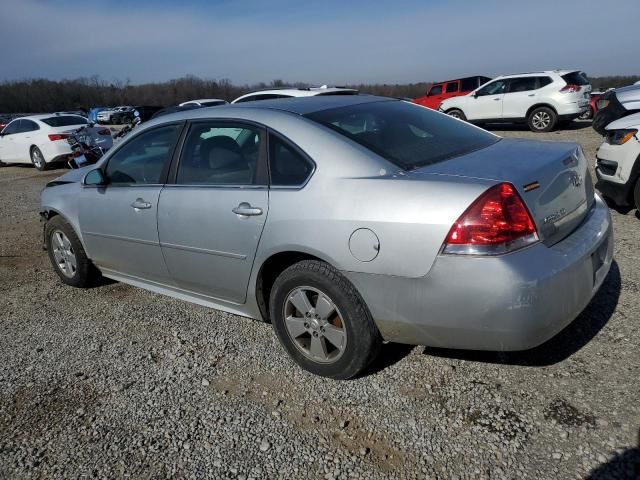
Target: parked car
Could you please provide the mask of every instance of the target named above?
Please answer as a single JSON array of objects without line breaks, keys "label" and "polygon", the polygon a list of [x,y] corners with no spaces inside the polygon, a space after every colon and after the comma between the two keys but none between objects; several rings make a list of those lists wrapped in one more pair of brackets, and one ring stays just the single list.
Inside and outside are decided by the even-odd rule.
[{"label": "parked car", "polygon": [[347,95],[358,95],[358,90],[340,87],[330,87],[324,85],[320,87],[298,88],[290,88],[263,90],[250,93],[241,96],[230,102],[233,104],[261,100],[269,100],[285,98],[298,97]]},{"label": "parked car", "polygon": [[113,119],[114,115],[125,111],[132,107],[126,106],[120,106],[112,108],[106,109],[98,112],[97,117],[98,123],[103,124],[112,124]]},{"label": "parked car", "polygon": [[[50,163],[69,160],[72,153],[70,146],[66,140],[70,132],[88,124],[88,120],[83,116],[59,114],[51,114],[27,116],[12,120],[0,133],[0,160],[5,163],[31,163],[39,170],[45,170]],[[90,127],[89,131],[94,138],[96,145],[106,150],[112,146],[112,138],[109,129],[98,127]]]},{"label": "parked car", "polygon": [[227,101],[220,99],[200,99],[196,100],[192,100],[185,102],[179,104],[178,106],[182,107],[187,106],[196,106],[200,107],[217,106],[223,105],[228,103]]},{"label": "parked car", "polygon": [[476,89],[492,79],[484,76],[474,76],[440,82],[432,84],[426,91],[424,96],[415,99],[414,102],[429,108],[437,109],[445,99],[465,95]]},{"label": "parked car", "polygon": [[598,180],[596,187],[602,192],[605,197],[620,207],[635,206],[640,212],[640,138],[638,134],[640,130],[640,113],[635,113],[614,121],[606,126],[606,134],[603,142],[598,149],[596,156],[596,173]]},{"label": "parked car", "polygon": [[130,124],[134,121],[135,118],[139,118],[142,123],[152,118],[154,114],[162,109],[162,107],[154,106],[136,106],[134,107],[127,107],[126,109],[116,112],[111,115],[111,122],[113,125]]},{"label": "parked car", "polygon": [[605,92],[590,92],[589,108],[582,113],[578,118],[582,120],[589,120],[594,118],[595,114],[598,110],[598,106],[597,105],[600,98]]},{"label": "parked car", "polygon": [[594,118],[592,125],[595,131],[601,135],[606,135],[606,127],[612,122],[626,116],[640,111],[640,86],[633,85],[608,91],[598,100],[598,110]]},{"label": "parked car", "polygon": [[361,372],[377,356],[382,340],[440,347],[487,350],[518,350],[532,348],[557,334],[583,310],[603,282],[612,261],[612,228],[608,207],[594,192],[583,151],[577,144],[506,139],[410,102],[372,96],[334,96],[278,100],[185,111],[145,123],[92,168],[74,170],[43,189],[41,203],[47,251],[56,272],[64,283],[78,287],[89,286],[99,275],[239,315],[270,320],[285,350],[306,370],[333,378],[349,378]]},{"label": "parked car", "polygon": [[454,117],[474,123],[484,124],[489,123],[526,123],[533,132],[549,132],[559,123],[568,122],[580,116],[589,106],[589,95],[592,89],[585,74],[575,70],[556,70],[550,71],[500,76],[467,95],[448,99],[441,104],[439,109]]}]

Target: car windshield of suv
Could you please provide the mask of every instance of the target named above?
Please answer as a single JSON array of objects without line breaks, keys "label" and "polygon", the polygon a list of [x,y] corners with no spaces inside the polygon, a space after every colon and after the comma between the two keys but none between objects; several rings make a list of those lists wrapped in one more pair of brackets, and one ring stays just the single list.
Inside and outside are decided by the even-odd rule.
[{"label": "car windshield of suv", "polygon": [[60,127],[80,125],[88,123],[88,120],[83,117],[77,116],[56,116],[48,118],[42,119],[41,121],[52,127]]},{"label": "car windshield of suv", "polygon": [[563,80],[569,85],[578,85],[582,86],[590,84],[589,83],[588,79],[585,73],[576,71],[577,72],[573,72],[563,75],[562,76]]},{"label": "car windshield of suv", "polygon": [[306,117],[330,128],[374,152],[403,169],[410,170],[433,164],[489,146],[497,142],[500,138],[478,128],[429,109],[403,101],[379,101],[319,111],[306,115]]}]

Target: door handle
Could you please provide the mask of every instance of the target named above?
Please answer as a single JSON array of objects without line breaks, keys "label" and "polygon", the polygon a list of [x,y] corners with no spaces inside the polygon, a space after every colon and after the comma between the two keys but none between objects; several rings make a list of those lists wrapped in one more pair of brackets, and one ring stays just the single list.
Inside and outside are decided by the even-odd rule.
[{"label": "door handle", "polygon": [[137,198],[132,204],[131,202],[131,207],[132,207],[137,210],[146,209],[150,209],[152,205],[151,204],[151,203],[145,201],[141,198]]},{"label": "door handle", "polygon": [[495,98],[492,100],[497,101],[501,100],[501,98]]},{"label": "door handle", "polygon": [[236,207],[232,209],[232,212],[240,216],[257,216],[263,213],[262,209],[257,207],[253,207],[247,202],[242,202]]},{"label": "door handle", "polygon": [[528,94],[528,97],[533,97],[536,95],[534,94]]}]

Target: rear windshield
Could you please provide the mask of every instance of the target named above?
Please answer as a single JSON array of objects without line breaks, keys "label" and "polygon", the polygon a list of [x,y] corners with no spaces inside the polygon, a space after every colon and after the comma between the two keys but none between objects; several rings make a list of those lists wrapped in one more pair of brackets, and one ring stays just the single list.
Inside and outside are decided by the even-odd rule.
[{"label": "rear windshield", "polygon": [[41,121],[52,127],[61,127],[79,125],[86,124],[89,122],[84,117],[76,116],[65,116],[61,115],[43,119]]},{"label": "rear windshield", "polygon": [[563,75],[562,76],[563,80],[569,85],[588,85],[589,83],[588,79],[585,73],[576,71],[577,72],[573,72]]},{"label": "rear windshield", "polygon": [[484,148],[497,142],[499,138],[485,131],[429,109],[403,101],[380,101],[325,110],[306,115],[307,117],[332,129],[376,153],[405,170],[410,170],[433,164],[476,150]]}]

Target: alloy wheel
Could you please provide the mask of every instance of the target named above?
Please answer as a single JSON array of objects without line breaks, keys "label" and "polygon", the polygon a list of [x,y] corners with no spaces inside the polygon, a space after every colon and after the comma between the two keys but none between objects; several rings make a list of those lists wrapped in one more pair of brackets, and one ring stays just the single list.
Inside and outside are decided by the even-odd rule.
[{"label": "alloy wheel", "polygon": [[319,363],[334,363],[341,357],[345,350],[347,341],[347,334],[341,313],[331,298],[323,292],[314,287],[302,286],[294,289],[288,294],[284,303],[284,321],[287,332],[298,350],[309,359]]},{"label": "alloy wheel", "polygon": [[32,152],[32,159],[35,166],[39,169],[43,168],[43,167],[45,163],[43,156],[39,149],[34,149]]},{"label": "alloy wheel", "polygon": [[51,244],[55,261],[58,268],[66,277],[71,278],[76,274],[77,268],[77,260],[71,243],[66,235],[61,230],[55,230],[51,235]]},{"label": "alloy wheel", "polygon": [[550,125],[551,121],[551,117],[546,111],[541,111],[534,114],[532,118],[532,123],[534,127],[538,130],[544,130]]}]

